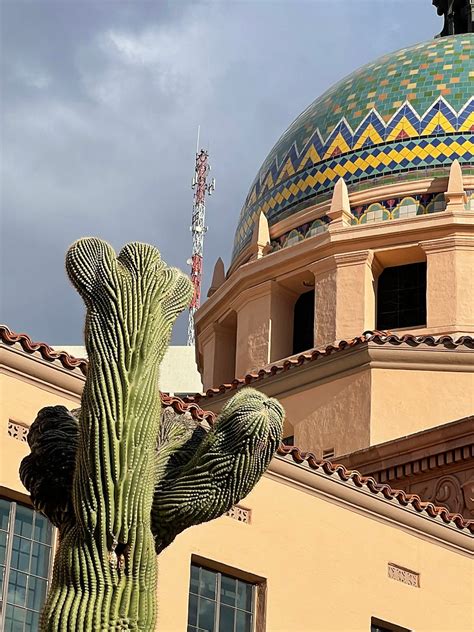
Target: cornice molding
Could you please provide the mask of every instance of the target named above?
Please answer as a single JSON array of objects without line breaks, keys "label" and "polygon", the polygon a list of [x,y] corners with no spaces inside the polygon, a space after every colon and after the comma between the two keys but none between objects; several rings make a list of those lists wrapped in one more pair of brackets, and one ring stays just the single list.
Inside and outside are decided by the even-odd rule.
[{"label": "cornice molding", "polygon": [[366,249],[366,250],[355,251],[342,253],[336,253],[334,256],[335,262],[336,260],[337,267],[341,267],[364,264],[371,266],[374,255],[374,251]]},{"label": "cornice molding", "polygon": [[[399,182],[387,185],[377,186],[366,190],[350,192],[349,199],[351,207],[375,202],[391,198],[428,193],[440,193],[446,191],[448,183],[448,175],[405,182]],[[277,237],[303,224],[311,222],[322,217],[329,211],[331,204],[331,197],[324,201],[313,205],[278,222],[269,229],[271,238]],[[464,176],[467,186],[474,185],[474,177]],[[233,272],[237,266],[240,256],[230,268],[229,273]]]},{"label": "cornice molding", "polygon": [[474,236],[466,235],[451,235],[439,239],[420,241],[419,243],[422,249],[427,253],[434,253],[457,249],[468,250],[474,249]]},{"label": "cornice molding", "polygon": [[8,347],[3,345],[0,348],[0,372],[32,384],[50,392],[61,395],[70,399],[80,401],[85,377],[78,368],[73,370],[64,368],[56,363],[48,362],[35,355],[26,355],[24,351],[13,346]]},{"label": "cornice molding", "polygon": [[474,446],[472,443],[461,448],[445,449],[438,451],[434,454],[422,457],[413,457],[408,460],[403,460],[397,464],[382,464],[378,467],[362,466],[363,473],[369,473],[382,483],[410,478],[412,483],[415,477],[443,468],[443,476],[448,473],[446,468],[462,462],[471,462],[471,467],[474,463]]},{"label": "cornice molding", "polygon": [[[314,269],[324,259],[331,256],[348,254],[355,251],[372,250],[377,256],[377,251],[388,248],[401,248],[453,237],[459,240],[460,247],[471,247],[470,235],[474,233],[473,213],[465,221],[444,212],[434,214],[394,220],[389,222],[371,223],[347,227],[331,234],[327,232],[304,240],[288,248],[280,250],[240,266],[199,309],[196,315],[197,335],[209,319],[220,319],[229,307],[244,290],[271,280],[278,282],[283,277],[288,277],[291,272],[302,269]],[[462,234],[453,235],[454,230]]]},{"label": "cornice molding", "polygon": [[474,464],[474,417],[469,417],[415,433],[402,438],[371,446],[359,451],[335,457],[332,462],[342,463],[350,469],[355,469],[366,475],[374,476],[381,483],[412,477],[425,478],[433,475],[433,471],[442,468],[446,474],[446,468],[464,463],[466,467]]},{"label": "cornice molding", "polygon": [[270,279],[242,290],[238,295],[234,297],[229,306],[233,310],[240,310],[250,302],[259,298],[270,298],[271,292],[271,287],[274,280]]}]

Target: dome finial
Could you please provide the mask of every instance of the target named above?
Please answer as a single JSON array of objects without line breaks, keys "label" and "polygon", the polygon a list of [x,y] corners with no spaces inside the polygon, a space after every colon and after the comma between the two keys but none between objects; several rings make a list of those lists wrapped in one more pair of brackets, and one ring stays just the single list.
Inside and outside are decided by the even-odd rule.
[{"label": "dome finial", "polygon": [[255,222],[252,238],[252,247],[253,253],[257,259],[260,258],[269,252],[270,246],[270,236],[268,220],[265,214],[261,210]]},{"label": "dome finial", "polygon": [[467,196],[464,187],[463,177],[461,165],[456,158],[451,164],[448,182],[447,190],[445,194],[446,202],[447,202],[446,211],[451,212],[459,212],[463,213],[465,210],[465,205],[467,201]]},{"label": "dome finial", "polygon": [[350,225],[352,217],[348,191],[347,186],[343,177],[339,177],[334,187],[332,196],[330,210],[327,212],[327,216],[331,219],[331,228],[341,227],[345,225]]},{"label": "dome finial", "polygon": [[442,37],[451,35],[469,33],[473,32],[474,14],[474,0],[432,0],[432,4],[436,7],[438,15],[444,15],[444,23],[442,31],[437,37]]}]

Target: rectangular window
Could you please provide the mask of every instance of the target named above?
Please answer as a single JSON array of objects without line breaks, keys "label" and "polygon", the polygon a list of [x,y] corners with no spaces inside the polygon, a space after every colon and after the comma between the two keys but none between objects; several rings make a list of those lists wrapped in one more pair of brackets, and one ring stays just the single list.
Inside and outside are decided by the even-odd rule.
[{"label": "rectangular window", "polygon": [[197,564],[192,564],[190,583],[187,632],[253,632],[255,625],[256,584],[245,581],[220,572],[214,571]]},{"label": "rectangular window", "polygon": [[426,261],[407,265],[385,268],[378,279],[377,296],[377,330],[383,330],[410,327],[421,327],[426,325]]},{"label": "rectangular window", "polygon": [[293,345],[292,354],[296,354],[310,349],[314,347],[315,290],[311,290],[301,295],[300,295],[296,301],[294,308],[293,329]]},{"label": "rectangular window", "polygon": [[26,506],[0,498],[0,632],[36,632],[39,628],[39,617],[47,592],[52,560],[53,528],[46,518]]}]

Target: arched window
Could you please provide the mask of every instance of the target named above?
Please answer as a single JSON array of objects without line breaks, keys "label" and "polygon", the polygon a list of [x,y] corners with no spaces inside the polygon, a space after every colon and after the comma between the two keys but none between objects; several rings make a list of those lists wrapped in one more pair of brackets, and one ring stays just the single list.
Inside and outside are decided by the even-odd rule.
[{"label": "arched window", "polygon": [[426,325],[426,262],[422,262],[405,265],[385,268],[378,279],[377,296],[377,329],[381,330],[411,327],[422,327]]},{"label": "arched window", "polygon": [[294,310],[293,335],[293,347],[292,354],[296,354],[306,350],[311,349],[314,345],[314,313],[315,291],[311,290],[299,296],[295,303]]}]

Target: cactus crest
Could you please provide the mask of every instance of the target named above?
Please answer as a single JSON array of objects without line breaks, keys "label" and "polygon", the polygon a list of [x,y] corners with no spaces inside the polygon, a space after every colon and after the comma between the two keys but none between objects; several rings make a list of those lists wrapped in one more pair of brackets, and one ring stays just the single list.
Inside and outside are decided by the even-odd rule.
[{"label": "cactus crest", "polygon": [[156,556],[184,529],[220,516],[251,490],[268,465],[280,441],[283,415],[280,404],[251,389],[243,389],[225,406],[213,429],[205,430],[176,417],[162,419],[157,370],[170,340],[172,324],[191,299],[193,289],[187,276],[163,263],[157,248],[141,243],[128,243],[117,256],[111,246],[100,239],[85,238],[72,245],[66,256],[66,272],[86,304],[85,341],[89,362],[80,410],[70,412],[60,405],[40,410],[27,438],[32,452],[22,462],[19,473],[36,507],[59,528],[60,538],[55,558],[52,583],[42,617],[42,632],[108,631],[131,630],[153,632],[156,624]]}]

